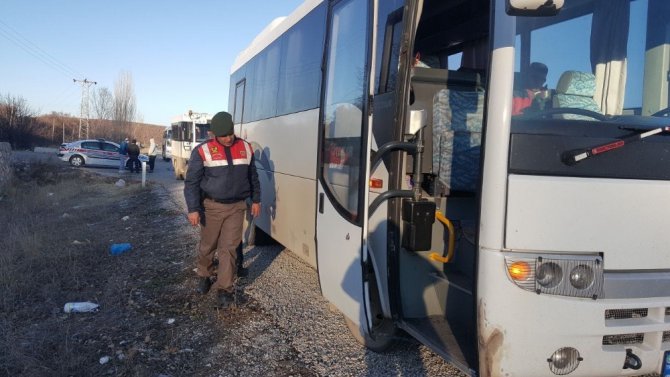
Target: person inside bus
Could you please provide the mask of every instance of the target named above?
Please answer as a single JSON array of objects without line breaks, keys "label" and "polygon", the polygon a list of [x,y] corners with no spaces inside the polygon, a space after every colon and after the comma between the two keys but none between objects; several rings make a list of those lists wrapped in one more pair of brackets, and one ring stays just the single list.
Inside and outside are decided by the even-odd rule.
[{"label": "person inside bus", "polygon": [[[418,67],[419,68],[434,68],[439,67],[440,61],[437,56],[429,55],[422,55],[421,52],[417,51],[414,56],[414,60],[412,62],[412,68]],[[410,89],[409,104],[413,105],[415,101],[415,97],[414,90],[412,85],[410,85]]]},{"label": "person inside bus", "polygon": [[[260,184],[255,166],[253,149],[249,143],[235,136],[232,118],[228,112],[219,112],[211,119],[211,130],[214,137],[199,145],[191,153],[184,183],[184,194],[188,212],[188,219],[191,225],[196,226],[201,225],[201,234],[197,256],[198,293],[205,294],[213,287],[218,291],[217,298],[220,307],[228,308],[235,302],[234,285],[237,275],[236,264],[237,254],[236,250],[242,239],[243,222],[247,208],[246,199],[251,198],[250,214],[256,218],[260,213]],[[218,258],[218,267],[213,261]]]},{"label": "person inside bus", "polygon": [[522,78],[522,88],[514,90],[513,99],[513,106],[512,115],[519,115],[528,112],[544,110],[550,103],[550,92],[545,85],[548,69],[545,64],[538,62],[532,62]]}]

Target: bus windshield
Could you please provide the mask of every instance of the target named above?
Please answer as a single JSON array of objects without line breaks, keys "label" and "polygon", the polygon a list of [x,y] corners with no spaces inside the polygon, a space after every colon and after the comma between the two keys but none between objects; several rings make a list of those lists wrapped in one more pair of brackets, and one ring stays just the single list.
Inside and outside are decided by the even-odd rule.
[{"label": "bus windshield", "polygon": [[[515,97],[529,98],[525,101],[515,100],[514,115],[557,108],[577,108],[605,115],[652,115],[668,107],[668,54],[670,50],[670,38],[666,32],[670,22],[670,3],[662,0],[629,0],[607,1],[566,0],[564,8],[558,17],[548,18],[517,17],[517,27],[515,77]],[[563,119],[599,119],[582,114],[571,114],[567,112],[561,114]]]},{"label": "bus windshield", "polygon": [[[586,148],[631,136],[632,130],[643,131],[661,127],[668,108],[668,77],[670,49],[670,36],[667,32],[670,21],[670,2],[662,0],[565,0],[565,6],[558,16],[549,18],[517,17],[516,29],[513,110],[513,128],[512,147],[517,154],[512,154],[511,171],[516,172],[533,172],[621,178],[669,179],[666,173],[660,173],[653,167],[655,145],[667,143],[666,132],[657,132],[647,140],[648,160],[642,152],[643,142],[616,153],[603,153],[602,157],[590,159],[587,167],[577,164],[569,170],[554,161],[539,161],[527,145],[534,144],[545,152],[559,153],[563,150]],[[621,169],[634,155],[646,173],[629,163]],[[531,141],[527,136],[519,136],[527,133],[542,134]]]},{"label": "bus windshield", "polygon": [[196,124],[196,141],[200,142],[204,141],[208,139],[208,132],[210,128],[210,124]]}]

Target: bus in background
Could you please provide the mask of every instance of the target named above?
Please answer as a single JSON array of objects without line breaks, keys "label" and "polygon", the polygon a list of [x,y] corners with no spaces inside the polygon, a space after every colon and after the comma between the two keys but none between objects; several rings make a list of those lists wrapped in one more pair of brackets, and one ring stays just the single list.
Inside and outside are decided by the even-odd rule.
[{"label": "bus in background", "polygon": [[187,169],[187,164],[193,149],[208,138],[208,133],[212,116],[206,113],[196,113],[190,110],[185,114],[174,116],[171,121],[171,156],[173,169],[176,179],[183,180],[185,177]]},{"label": "bus in background", "polygon": [[[342,312],[352,333],[371,350],[381,351],[393,342],[398,327],[471,376],[629,376],[670,371],[670,235],[664,221],[670,212],[670,126],[667,121],[670,38],[670,1],[656,0],[307,0],[288,17],[274,21],[238,56],[231,69],[229,105],[237,132],[254,146],[262,194],[262,215],[255,220],[256,236],[266,233],[317,269],[322,294]],[[542,76],[531,79],[533,66]]]},{"label": "bus in background", "polygon": [[164,161],[169,161],[167,160],[171,159],[172,154],[172,131],[171,127],[164,129],[163,135],[162,152],[162,157]]}]

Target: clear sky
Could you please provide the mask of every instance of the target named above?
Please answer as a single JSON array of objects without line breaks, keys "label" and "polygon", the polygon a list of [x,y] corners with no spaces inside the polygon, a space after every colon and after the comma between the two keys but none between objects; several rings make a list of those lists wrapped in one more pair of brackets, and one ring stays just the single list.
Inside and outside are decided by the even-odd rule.
[{"label": "clear sky", "polygon": [[115,82],[123,70],[132,75],[139,119],[147,123],[167,125],[171,117],[189,111],[212,113],[227,109],[230,68],[235,58],[274,18],[289,15],[303,0],[180,0],[123,0],[103,1],[81,0],[2,0],[0,9],[0,94],[24,98],[31,109],[38,114],[60,111],[79,116],[82,87],[72,79],[87,79],[98,83],[91,90],[106,87],[113,92]]}]

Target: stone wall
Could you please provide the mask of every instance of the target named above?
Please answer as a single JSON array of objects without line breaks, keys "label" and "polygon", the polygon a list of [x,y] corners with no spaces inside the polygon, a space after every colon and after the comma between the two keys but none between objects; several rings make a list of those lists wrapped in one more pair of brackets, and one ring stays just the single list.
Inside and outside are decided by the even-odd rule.
[{"label": "stone wall", "polygon": [[12,178],[11,157],[11,145],[6,142],[0,142],[0,195],[3,195]]}]

